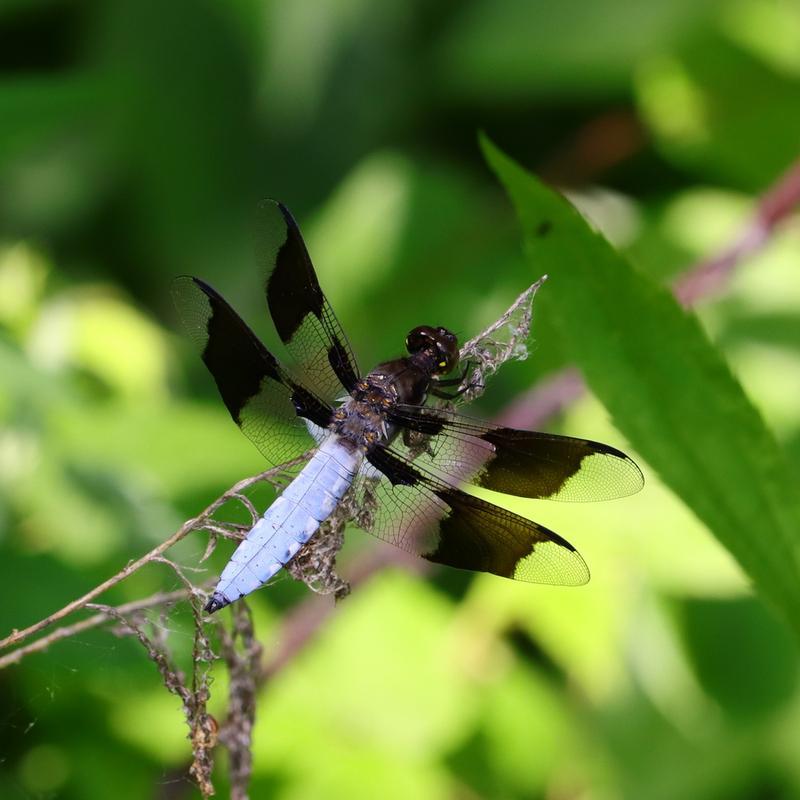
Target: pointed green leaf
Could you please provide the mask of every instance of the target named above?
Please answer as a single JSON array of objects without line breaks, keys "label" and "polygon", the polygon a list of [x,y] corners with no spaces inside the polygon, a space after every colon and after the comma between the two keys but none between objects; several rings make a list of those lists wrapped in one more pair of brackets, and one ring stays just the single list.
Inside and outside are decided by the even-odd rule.
[{"label": "pointed green leaf", "polygon": [[693,314],[680,307],[669,291],[633,269],[562,197],[547,188],[484,138],[482,144],[486,157],[510,195],[522,223],[532,274],[549,273],[548,291],[563,345],[579,366],[595,394],[604,403],[619,430],[738,560],[761,594],[784,612],[800,632],[800,487],[775,439]]}]

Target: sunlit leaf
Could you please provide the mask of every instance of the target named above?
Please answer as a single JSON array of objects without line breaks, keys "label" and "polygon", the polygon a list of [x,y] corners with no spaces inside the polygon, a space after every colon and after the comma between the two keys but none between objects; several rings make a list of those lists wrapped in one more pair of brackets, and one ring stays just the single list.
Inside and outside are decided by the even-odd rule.
[{"label": "sunlit leaf", "polygon": [[712,36],[700,36],[668,57],[658,52],[640,62],[635,83],[643,117],[650,126],[665,156],[683,167],[690,167],[699,174],[734,182],[745,187],[759,189],[773,180],[796,158],[800,133],[800,105],[796,101],[800,87],[797,77],[775,70],[726,41]]},{"label": "sunlit leaf", "polygon": [[697,514],[737,559],[764,596],[772,601],[797,627],[800,611],[800,495],[783,453],[727,366],[692,314],[681,309],[667,291],[636,272],[596,233],[570,205],[527,173],[485,139],[485,154],[510,194],[522,222],[529,259],[551,276],[550,293],[557,315],[561,337],[619,428],[664,480]]},{"label": "sunlit leaf", "polygon": [[475,701],[470,692],[469,679],[452,646],[450,603],[424,584],[400,575],[386,575],[367,584],[343,604],[318,641],[271,684],[270,692],[262,700],[263,716],[256,733],[257,749],[263,765],[279,763],[295,771],[307,767],[306,748],[319,746],[318,759],[331,758],[324,744],[331,736],[349,741],[351,747],[386,752],[408,761],[424,760],[444,750],[458,740],[465,722],[473,716]]}]

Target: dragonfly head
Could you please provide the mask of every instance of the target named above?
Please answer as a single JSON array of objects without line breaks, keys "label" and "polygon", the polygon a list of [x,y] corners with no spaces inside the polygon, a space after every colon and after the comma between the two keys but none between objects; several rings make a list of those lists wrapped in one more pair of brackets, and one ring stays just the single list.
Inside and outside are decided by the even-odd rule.
[{"label": "dragonfly head", "polygon": [[433,365],[431,374],[442,375],[449,373],[457,367],[459,359],[459,349],[456,337],[453,333],[442,327],[420,326],[411,330],[406,339],[406,347],[409,353],[413,355],[420,353],[429,356]]}]

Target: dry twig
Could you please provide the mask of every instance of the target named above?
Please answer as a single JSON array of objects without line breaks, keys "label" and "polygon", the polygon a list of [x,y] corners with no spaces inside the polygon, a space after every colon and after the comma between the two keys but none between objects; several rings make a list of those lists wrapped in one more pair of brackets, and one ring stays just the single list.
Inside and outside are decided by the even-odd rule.
[{"label": "dry twig", "polygon": [[219,734],[219,740],[229,750],[231,794],[232,800],[247,800],[247,790],[252,769],[252,731],[255,719],[256,699],[261,662],[262,648],[255,635],[249,606],[243,601],[235,604],[232,610],[233,620],[230,632],[224,625],[219,624],[221,650],[228,669],[230,685],[226,720]]},{"label": "dry twig", "polygon": [[[193,665],[191,687],[187,685],[184,673],[175,666],[169,652],[167,641],[167,630],[165,626],[152,625],[150,635],[145,630],[146,623],[139,619],[121,614],[117,608],[100,604],[88,604],[88,606],[119,622],[122,635],[133,635],[145,649],[149,658],[154,662],[168,691],[178,696],[181,700],[185,717],[188,725],[193,757],[189,771],[205,799],[215,794],[210,778],[213,765],[213,748],[216,742],[217,723],[207,711],[207,703],[210,697],[208,667],[215,657],[199,617],[203,605],[192,591],[190,604],[196,617],[195,634],[192,655]],[[205,664],[202,670],[196,668],[199,663]]]},{"label": "dry twig", "polygon": [[[104,613],[99,613],[71,625],[60,627],[29,644],[20,647],[0,657],[0,669],[20,662],[25,656],[37,652],[41,652],[57,641],[77,635],[89,630],[109,623],[109,616]],[[186,589],[165,593],[158,593],[142,600],[134,601],[114,608],[118,613],[124,615],[132,614],[160,606],[167,607],[179,600],[187,599],[188,594]]]},{"label": "dry twig", "polygon": [[[85,594],[34,624],[21,630],[14,630],[0,642],[0,650],[16,645],[56,622],[85,607],[93,600],[121,582],[147,564],[156,560],[178,542],[194,531],[214,524],[209,521],[219,509],[231,500],[241,500],[245,490],[261,482],[272,482],[292,467],[304,462],[309,457],[305,454],[289,462],[238,482],[214,501],[198,516],[184,523],[174,534],[141,557],[127,565],[117,573]],[[219,526],[214,526],[214,530],[218,532],[222,530]]]}]

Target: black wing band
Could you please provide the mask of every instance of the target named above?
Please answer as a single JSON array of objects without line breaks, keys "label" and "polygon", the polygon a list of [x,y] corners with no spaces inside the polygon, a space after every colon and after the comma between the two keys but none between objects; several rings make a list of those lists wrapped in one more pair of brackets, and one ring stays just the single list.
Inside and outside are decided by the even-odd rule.
[{"label": "black wing band", "polygon": [[232,418],[268,460],[276,466],[301,454],[315,443],[306,426],[297,416],[303,417],[323,429],[329,424],[332,412],[330,407],[311,392],[291,379],[276,359],[224,299],[210,286],[198,278],[183,275],[173,281],[172,290],[174,301],[188,335],[201,352],[202,359],[214,378],[221,396]]},{"label": "black wing band", "polygon": [[267,199],[259,205],[258,243],[259,259],[269,272],[266,288],[268,306],[278,334],[296,362],[298,372],[322,398],[330,400],[341,394],[341,385],[349,392],[355,388],[359,375],[351,348],[335,315],[320,287],[308,252],[298,227],[290,212],[281,204]]},{"label": "black wing band", "polygon": [[427,443],[418,458],[426,468],[457,483],[467,482],[492,490],[523,497],[571,501],[597,501],[627,496],[641,490],[644,478],[636,463],[620,450],[596,441],[490,425],[449,411],[408,405],[399,407],[389,415],[392,422],[422,437]]},{"label": "black wing band", "polygon": [[451,486],[407,461],[389,448],[376,444],[367,452],[367,461],[389,480],[361,479],[357,490],[362,508],[366,510],[359,524],[374,535],[433,562],[458,568],[486,572],[522,581],[560,585],[582,585],[589,580],[589,569],[575,548],[555,533],[536,523]]}]

